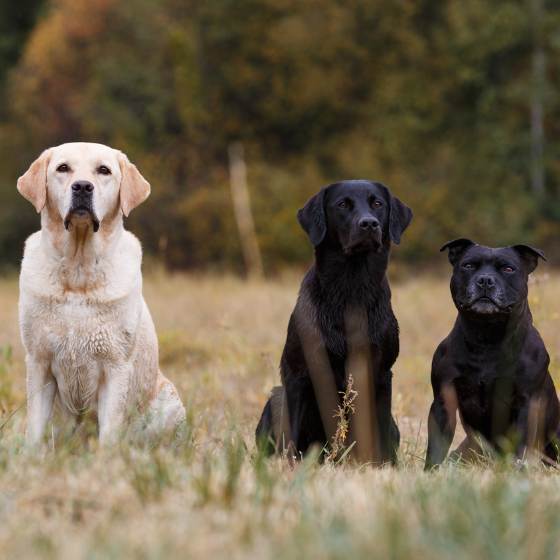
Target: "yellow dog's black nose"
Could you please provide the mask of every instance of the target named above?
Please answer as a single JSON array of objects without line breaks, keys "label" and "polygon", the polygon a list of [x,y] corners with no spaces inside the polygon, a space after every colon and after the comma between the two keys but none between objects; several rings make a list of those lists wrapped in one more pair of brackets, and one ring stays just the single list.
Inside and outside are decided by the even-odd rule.
[{"label": "yellow dog's black nose", "polygon": [[91,182],[87,181],[77,181],[72,184],[71,188],[74,193],[89,193],[93,192],[94,188],[94,186]]}]

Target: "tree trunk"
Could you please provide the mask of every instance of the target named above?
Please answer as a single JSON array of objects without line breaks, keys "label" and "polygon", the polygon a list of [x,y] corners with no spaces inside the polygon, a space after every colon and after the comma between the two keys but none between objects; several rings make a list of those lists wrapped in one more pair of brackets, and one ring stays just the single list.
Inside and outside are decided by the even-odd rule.
[{"label": "tree trunk", "polygon": [[250,196],[247,184],[246,171],[246,167],[244,159],[244,151],[241,143],[233,143],[228,147],[230,178],[230,182],[234,211],[237,224],[248,277],[253,278],[263,278],[263,267],[250,204]]}]

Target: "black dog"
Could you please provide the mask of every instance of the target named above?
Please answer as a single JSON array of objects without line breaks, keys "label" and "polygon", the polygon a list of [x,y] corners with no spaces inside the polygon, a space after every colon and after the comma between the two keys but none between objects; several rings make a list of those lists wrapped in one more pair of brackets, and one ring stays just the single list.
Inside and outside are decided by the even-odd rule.
[{"label": "black dog", "polygon": [[362,180],[354,180],[331,184],[312,197],[298,213],[298,219],[315,248],[315,263],[303,280],[297,303],[289,322],[286,342],[281,361],[281,375],[283,386],[275,388],[265,407],[256,431],[257,440],[260,444],[274,441],[275,445],[268,446],[269,453],[290,442],[299,455],[305,453],[311,445],[331,443],[337,427],[334,415],[340,404],[340,393],[345,391],[350,372],[357,393],[354,416],[350,419],[351,438],[356,441],[354,456],[360,461],[380,463],[395,461],[400,434],[391,414],[392,368],[399,351],[398,325],[391,307],[391,294],[386,274],[391,242],[398,244],[402,234],[412,219],[412,211],[391,194],[383,184]]},{"label": "black dog", "polygon": [[432,381],[434,400],[430,410],[428,426],[429,433],[426,468],[439,464],[444,460],[454,435],[457,409],[468,437],[457,450],[467,455],[478,447],[474,436],[479,436],[495,450],[501,452],[514,452],[520,459],[528,449],[540,448],[550,459],[557,460],[555,442],[559,426],[559,403],[549,370],[549,357],[542,339],[533,324],[528,302],[528,276],[544,256],[541,251],[524,245],[496,249],[478,245],[467,239],[459,239],[446,244],[441,250],[448,249],[453,271],[451,282],[451,294],[459,314],[452,331],[436,350],[432,366]]}]

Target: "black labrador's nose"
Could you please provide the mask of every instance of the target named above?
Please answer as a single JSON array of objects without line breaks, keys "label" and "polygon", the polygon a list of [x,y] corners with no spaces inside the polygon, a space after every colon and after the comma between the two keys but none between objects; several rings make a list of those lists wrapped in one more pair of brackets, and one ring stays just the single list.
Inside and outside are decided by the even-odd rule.
[{"label": "black labrador's nose", "polygon": [[92,193],[94,189],[94,185],[91,182],[87,181],[77,181],[73,183],[71,187],[73,192],[77,194],[80,193]]},{"label": "black labrador's nose", "polygon": [[380,225],[378,220],[376,218],[372,217],[367,217],[359,220],[358,224],[360,228],[364,230],[373,229],[379,228]]},{"label": "black labrador's nose", "polygon": [[476,282],[479,287],[484,288],[490,288],[494,287],[496,282],[494,277],[490,275],[482,275],[477,278]]}]

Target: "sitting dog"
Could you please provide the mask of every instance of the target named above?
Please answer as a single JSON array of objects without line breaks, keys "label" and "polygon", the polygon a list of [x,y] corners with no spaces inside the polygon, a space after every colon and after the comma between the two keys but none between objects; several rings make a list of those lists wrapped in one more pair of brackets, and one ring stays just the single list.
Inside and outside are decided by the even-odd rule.
[{"label": "sitting dog", "polygon": [[273,442],[266,451],[290,448],[301,456],[313,444],[332,444],[337,430],[336,414],[341,404],[340,394],[346,390],[350,374],[357,394],[353,404],[355,411],[350,420],[350,440],[356,443],[351,453],[357,461],[380,464],[395,461],[399,440],[399,431],[391,414],[392,368],[399,351],[398,325],[391,307],[391,294],[386,274],[391,242],[398,244],[412,217],[412,212],[382,184],[363,180],[354,180],[331,184],[312,197],[298,213],[298,219],[315,249],[315,263],[303,280],[297,302],[289,322],[286,342],[281,361],[282,387],[275,388],[265,407],[256,431],[257,442]]},{"label": "sitting dog", "polygon": [[526,245],[519,245],[503,248],[492,248],[479,245],[467,239],[459,239],[445,244],[441,250],[448,249],[453,271],[451,282],[451,294],[459,314],[451,333],[438,347],[433,358],[431,379],[434,396],[429,415],[426,469],[440,464],[445,458],[454,436],[457,409],[467,436],[456,452],[466,457],[474,455],[480,448],[477,438],[497,451],[514,453],[521,459],[528,449],[537,449],[553,460],[558,459],[554,442],[559,430],[559,403],[549,370],[549,356],[540,335],[533,324],[528,302],[528,276],[537,266],[539,258],[545,259],[542,252]]},{"label": "sitting dog", "polygon": [[97,413],[100,442],[112,442],[122,429],[128,411],[134,408],[146,413],[146,431],[160,433],[177,428],[185,416],[184,408],[173,384],[158,369],[158,343],[152,319],[142,295],[141,248],[137,239],[123,227],[123,217],[149,196],[150,185],[123,153],[103,145],[90,143],[70,143],[45,150],[18,181],[18,191],[32,203],[41,215],[41,230],[27,239],[21,271],[19,312],[21,334],[26,353],[27,379],[27,442],[33,446],[41,441],[56,402],[63,418],[76,421],[85,411],[93,410]]}]

